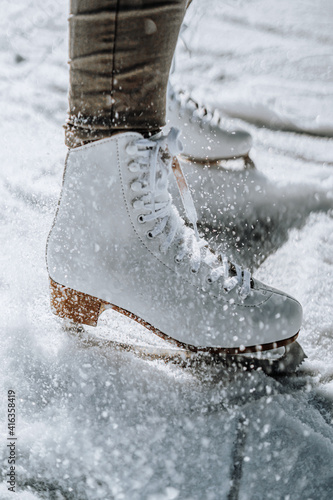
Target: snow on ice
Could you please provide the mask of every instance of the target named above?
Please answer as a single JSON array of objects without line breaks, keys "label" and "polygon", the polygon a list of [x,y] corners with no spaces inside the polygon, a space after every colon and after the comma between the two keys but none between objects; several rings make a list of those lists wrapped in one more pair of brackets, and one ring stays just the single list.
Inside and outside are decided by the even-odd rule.
[{"label": "snow on ice", "polygon": [[[0,36],[1,139],[0,218],[1,228],[0,305],[2,311],[0,365],[1,409],[1,499],[210,500],[252,499],[329,500],[333,499],[333,322],[332,305],[333,229],[332,210],[333,188],[333,146],[332,3],[328,0],[309,1],[235,0],[195,0],[187,16],[188,29],[184,35],[190,53],[179,43],[174,81],[191,90],[196,98],[225,111],[225,122],[239,123],[253,135],[256,170],[248,174],[219,172],[219,190],[200,210],[213,244],[225,246],[238,261],[252,267],[257,277],[296,296],[304,306],[304,323],[299,340],[308,356],[297,375],[275,379],[260,372],[224,371],[215,367],[184,368],[159,361],[147,361],[123,351],[90,346],[67,333],[49,308],[48,279],[43,255],[60,188],[65,151],[62,126],[67,108],[67,3],[34,0],[3,1]],[[7,390],[16,391],[17,435],[16,494],[7,490]],[[137,337],[143,342],[152,340],[142,328],[110,311],[102,319],[98,335],[125,342]]]}]

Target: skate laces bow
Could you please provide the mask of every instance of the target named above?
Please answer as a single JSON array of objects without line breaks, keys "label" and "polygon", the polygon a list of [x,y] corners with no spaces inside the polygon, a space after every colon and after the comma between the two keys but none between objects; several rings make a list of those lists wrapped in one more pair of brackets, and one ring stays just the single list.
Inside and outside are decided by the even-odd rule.
[{"label": "skate laces bow", "polygon": [[[132,187],[136,192],[138,183],[144,194],[134,202],[134,206],[143,206],[150,212],[140,216],[141,222],[158,221],[154,228],[148,233],[148,237],[153,238],[162,233],[168,224],[168,233],[161,246],[161,251],[165,253],[175,240],[180,244],[179,251],[175,258],[176,262],[181,262],[185,255],[190,255],[191,266],[192,272],[196,273],[204,260],[212,269],[207,279],[207,283],[213,283],[223,276],[223,287],[227,293],[237,286],[239,287],[239,296],[244,299],[250,294],[250,272],[235,264],[230,264],[228,258],[223,254],[216,255],[209,249],[206,241],[200,238],[197,227],[198,219],[192,196],[179,162],[177,156],[182,150],[182,145],[179,137],[180,131],[172,127],[167,136],[159,134],[151,138],[143,138],[136,141],[136,151],[132,153],[138,155],[139,168],[135,161],[135,170],[149,174],[144,183],[133,182]],[[168,181],[171,168],[176,179],[182,202],[186,215],[193,228],[194,232],[182,222],[177,212],[173,209],[171,196],[168,191]],[[201,254],[203,248],[207,249],[205,255]]]}]

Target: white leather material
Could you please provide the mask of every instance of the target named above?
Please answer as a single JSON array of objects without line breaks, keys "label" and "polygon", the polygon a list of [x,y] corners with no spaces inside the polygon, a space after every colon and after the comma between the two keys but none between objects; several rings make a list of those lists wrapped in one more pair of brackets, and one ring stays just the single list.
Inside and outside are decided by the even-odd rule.
[{"label": "white leather material", "polygon": [[182,132],[181,139],[183,146],[183,155],[194,160],[206,162],[212,162],[227,159],[236,158],[248,155],[252,145],[252,138],[250,134],[245,131],[240,129],[232,130],[226,130],[222,128],[220,124],[214,124],[203,117],[196,116],[194,106],[181,105],[181,102],[175,93],[169,91],[167,100],[166,123],[167,130],[171,126],[179,128]]},{"label": "white leather material", "polygon": [[[229,293],[224,291],[222,278],[211,284],[206,281],[211,268],[203,262],[196,274],[192,273],[188,257],[178,264],[175,260],[177,247],[173,243],[165,254],[160,251],[163,234],[151,239],[146,234],[156,226],[156,221],[142,223],[138,219],[139,215],[148,213],[146,208],[133,209],[133,203],[137,198],[137,194],[131,187],[138,176],[128,168],[132,159],[125,150],[128,145],[142,137],[137,133],[124,133],[71,150],[67,158],[61,197],[54,224],[49,235],[47,250],[47,260],[49,275],[57,283],[106,301],[132,312],[169,336],[179,341],[199,347],[216,347],[231,348],[269,343],[293,337],[300,329],[302,313],[301,307],[295,299],[256,282],[249,296],[243,301],[239,298],[237,286]],[[174,216],[179,217],[175,208]]]}]

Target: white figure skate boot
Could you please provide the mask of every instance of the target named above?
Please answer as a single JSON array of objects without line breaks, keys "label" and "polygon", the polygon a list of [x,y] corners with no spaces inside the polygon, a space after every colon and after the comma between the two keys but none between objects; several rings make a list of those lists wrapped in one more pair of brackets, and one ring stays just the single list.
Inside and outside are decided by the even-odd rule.
[{"label": "white figure skate boot", "polygon": [[159,135],[147,140],[137,133],[123,133],[69,151],[66,162],[62,193],[54,223],[48,239],[47,262],[51,285],[51,300],[53,312],[81,324],[96,325],[99,315],[107,308],[112,308],[135,319],[158,335],[192,351],[222,352],[228,354],[244,353],[272,349],[292,343],[297,337],[301,325],[302,309],[296,300],[251,278],[249,272],[228,261],[225,256],[214,254],[196,232],[196,213],[178,163],[174,163],[186,212],[195,229],[186,226],[173,204],[168,189],[168,177],[172,168],[172,158],[177,152],[177,131],[171,130],[168,137]]},{"label": "white figure skate boot", "polygon": [[238,160],[242,159],[242,162],[232,162],[237,164],[241,163],[243,168],[251,168],[255,165],[249,157],[249,153],[252,146],[252,138],[250,134],[241,129],[229,130],[222,127],[221,118],[217,110],[210,110],[209,108],[201,106],[191,97],[189,93],[175,89],[169,81],[168,89],[166,121],[167,127],[173,126],[181,129],[181,139],[183,146],[182,156],[187,159],[193,162],[206,164],[226,162],[232,160]]}]

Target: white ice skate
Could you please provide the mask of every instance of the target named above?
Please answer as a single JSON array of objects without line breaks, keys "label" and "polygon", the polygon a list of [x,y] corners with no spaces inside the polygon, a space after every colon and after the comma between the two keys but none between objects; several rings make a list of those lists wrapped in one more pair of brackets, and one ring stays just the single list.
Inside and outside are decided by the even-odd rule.
[{"label": "white ice skate", "polygon": [[250,168],[254,166],[249,154],[252,144],[252,138],[250,134],[243,130],[239,129],[228,129],[222,126],[221,117],[218,111],[200,105],[191,97],[189,93],[181,90],[177,90],[169,80],[167,100],[166,128],[173,126],[181,129],[181,139],[183,146],[182,156],[190,161],[202,164],[223,163],[231,166],[240,164],[243,168]]},{"label": "white ice skate", "polygon": [[196,212],[178,162],[174,160],[174,167],[187,216],[194,228],[187,227],[173,204],[168,188],[168,179],[172,166],[172,158],[179,150],[178,134],[173,128],[167,137],[159,135],[147,140],[137,133],[123,133],[69,151],[66,162],[62,193],[54,223],[49,236],[47,248],[47,262],[51,285],[51,304],[55,313],[76,323],[96,326],[99,317],[105,309],[111,308],[130,317],[170,343],[170,348],[192,353],[219,355],[236,355],[275,349],[295,342],[301,325],[302,308],[295,299],[252,278],[249,272],[232,263],[223,255],[214,254],[199,236],[196,227]]}]

